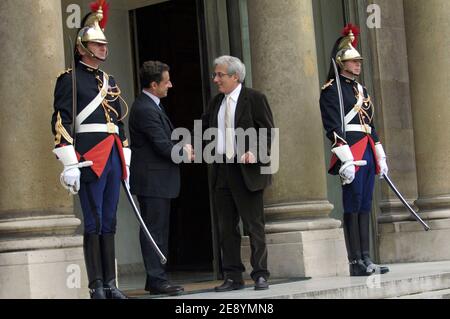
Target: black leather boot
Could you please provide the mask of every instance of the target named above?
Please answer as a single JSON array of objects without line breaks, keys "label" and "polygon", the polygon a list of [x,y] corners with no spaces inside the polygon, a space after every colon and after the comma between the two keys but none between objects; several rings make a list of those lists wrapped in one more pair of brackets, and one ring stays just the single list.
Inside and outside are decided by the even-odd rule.
[{"label": "black leather boot", "polygon": [[91,299],[106,299],[106,297],[103,288],[103,275],[101,255],[99,238],[99,234],[85,234],[83,240],[83,244],[86,267],[87,272],[90,291],[90,295]]},{"label": "black leather boot", "polygon": [[371,274],[366,272],[367,268],[361,258],[361,253],[360,240],[358,218],[358,213],[344,213],[344,221],[343,226],[346,245],[348,256],[349,264],[350,276],[367,276]]},{"label": "black leather boot", "polygon": [[381,266],[374,263],[373,262],[370,257],[370,234],[369,230],[370,224],[370,213],[364,213],[359,215],[360,242],[361,248],[361,254],[363,261],[367,268],[367,271],[371,273],[376,273],[383,274],[389,272],[389,268],[385,266]]},{"label": "black leather boot", "polygon": [[104,234],[100,236],[101,249],[103,269],[103,276],[104,280],[103,284],[104,290],[108,299],[127,299],[127,296],[120,291],[116,286],[116,279],[115,256],[115,247],[114,238],[115,234],[111,233],[109,234]]}]

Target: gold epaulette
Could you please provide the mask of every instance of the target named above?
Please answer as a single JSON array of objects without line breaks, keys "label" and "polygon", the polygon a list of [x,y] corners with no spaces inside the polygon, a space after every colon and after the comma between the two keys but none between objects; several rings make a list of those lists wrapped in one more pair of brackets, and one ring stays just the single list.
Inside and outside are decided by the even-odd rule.
[{"label": "gold epaulette", "polygon": [[64,74],[69,73],[72,71],[72,68],[69,68],[59,74],[57,77],[58,78]]},{"label": "gold epaulette", "polygon": [[322,90],[326,89],[328,86],[331,86],[334,80],[335,79],[330,79],[329,81],[322,86]]}]

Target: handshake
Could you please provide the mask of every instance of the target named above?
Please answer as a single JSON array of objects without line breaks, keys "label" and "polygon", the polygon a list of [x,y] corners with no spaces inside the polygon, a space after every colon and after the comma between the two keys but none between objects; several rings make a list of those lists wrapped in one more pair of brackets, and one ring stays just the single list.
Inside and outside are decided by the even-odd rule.
[{"label": "handshake", "polygon": [[183,153],[187,155],[188,160],[191,162],[195,160],[195,154],[193,146],[190,144],[185,144],[183,147]]},{"label": "handshake", "polygon": [[[195,152],[193,146],[190,144],[185,144],[183,147],[183,152],[187,157],[190,162],[193,162],[195,159]],[[249,151],[242,155],[240,159],[240,163],[249,164],[257,163],[256,162],[256,158],[254,154]]]}]

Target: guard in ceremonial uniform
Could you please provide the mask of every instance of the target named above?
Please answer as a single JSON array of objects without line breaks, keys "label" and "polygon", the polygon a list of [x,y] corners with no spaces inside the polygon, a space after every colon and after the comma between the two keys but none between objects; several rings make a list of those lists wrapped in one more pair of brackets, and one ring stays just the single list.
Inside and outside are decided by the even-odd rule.
[{"label": "guard in ceremonial uniform", "polygon": [[[103,32],[108,6],[103,0],[90,5],[93,12],[85,17],[77,36],[77,46],[75,50],[75,70],[68,70],[58,77],[54,94],[54,112],[52,118],[52,130],[55,137],[55,148],[53,152],[64,165],[64,169],[61,175],[61,183],[73,194],[79,194],[84,220],[84,251],[91,298],[96,299],[122,299],[127,297],[116,286],[115,255],[114,237],[116,230],[116,216],[121,180],[128,178],[128,166],[130,162],[131,154],[125,134],[122,119],[127,115],[122,113],[120,99],[120,90],[112,76],[99,69],[99,64],[106,60],[108,51],[106,38]],[[76,87],[76,97],[72,96]]]},{"label": "guard in ceremonial uniform", "polygon": [[362,57],[356,49],[357,39],[359,32],[358,28],[349,24],[344,29],[341,37],[336,41],[331,57],[331,64],[327,82],[322,88],[320,99],[320,106],[323,123],[327,137],[331,140],[333,153],[330,164],[329,173],[335,175],[339,174],[341,178],[344,212],[343,225],[351,276],[366,276],[375,272],[382,273],[389,271],[387,267],[375,265],[370,259],[369,238],[369,226],[375,175],[380,173],[380,178],[389,171],[386,162],[386,156],[375,129],[373,121],[374,107],[365,87],[356,81],[361,71]]}]

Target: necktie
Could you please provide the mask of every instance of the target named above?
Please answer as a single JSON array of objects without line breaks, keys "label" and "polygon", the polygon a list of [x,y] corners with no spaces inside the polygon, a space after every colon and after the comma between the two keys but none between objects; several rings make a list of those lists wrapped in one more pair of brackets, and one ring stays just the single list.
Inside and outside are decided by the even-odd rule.
[{"label": "necktie", "polygon": [[225,148],[226,152],[225,153],[228,159],[232,158],[234,154],[233,132],[232,118],[231,113],[231,98],[229,95],[226,99],[225,120]]},{"label": "necktie", "polygon": [[158,106],[162,112],[165,116],[163,117],[165,117],[167,122],[168,122],[170,129],[173,130],[174,128],[172,123],[169,118],[167,113],[166,112],[165,107],[161,104],[163,103],[159,103]]},{"label": "necktie", "polygon": [[163,113],[166,113],[163,105],[161,104],[163,103],[159,103],[159,105],[158,105],[160,109]]}]

